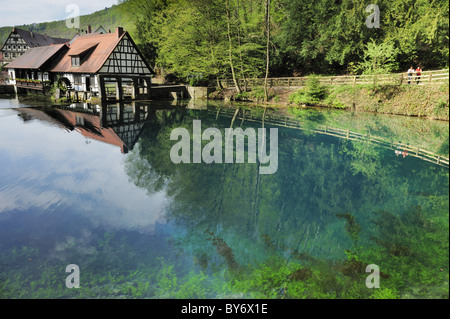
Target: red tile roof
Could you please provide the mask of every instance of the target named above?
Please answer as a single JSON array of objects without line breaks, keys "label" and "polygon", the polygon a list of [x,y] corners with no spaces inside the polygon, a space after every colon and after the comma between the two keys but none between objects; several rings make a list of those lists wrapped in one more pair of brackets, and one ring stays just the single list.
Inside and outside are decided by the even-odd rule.
[{"label": "red tile roof", "polygon": [[[106,61],[119,42],[127,32],[123,32],[119,37],[116,31],[115,33],[99,34],[87,34],[76,38],[70,46],[68,51],[59,62],[51,71],[53,72],[76,73],[97,73]],[[77,55],[95,46],[97,45],[84,62],[78,67],[72,67],[71,55]]]},{"label": "red tile roof", "polygon": [[31,48],[29,49],[19,57],[12,61],[12,62],[5,66],[5,68],[24,69],[38,69],[62,49],[67,48],[66,44],[57,44],[55,45],[51,45],[39,47]]}]

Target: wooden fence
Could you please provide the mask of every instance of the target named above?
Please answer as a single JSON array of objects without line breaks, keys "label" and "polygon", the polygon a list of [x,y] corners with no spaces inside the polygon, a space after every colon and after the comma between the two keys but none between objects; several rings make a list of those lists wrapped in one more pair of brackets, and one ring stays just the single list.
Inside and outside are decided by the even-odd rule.
[{"label": "wooden fence", "polygon": [[[219,113],[224,113],[229,117],[233,117],[236,119],[244,120],[261,123],[263,122],[268,124],[296,129],[311,131],[317,133],[351,140],[366,141],[394,151],[400,151],[399,156],[403,156],[403,151],[408,156],[415,157],[444,167],[449,168],[449,158],[445,157],[423,149],[399,142],[392,141],[371,135],[368,133],[364,134],[348,130],[331,127],[323,125],[318,125],[312,128],[302,126],[302,123],[287,116],[269,115],[264,114],[262,118],[245,114],[242,114],[234,109],[221,109]],[[216,118],[220,114],[216,113]]]},{"label": "wooden fence", "polygon": [[[396,84],[400,85],[407,84],[409,80],[406,71],[402,73],[384,74],[374,75],[330,76],[318,76],[319,83],[323,85],[345,85],[368,84]],[[442,69],[444,70],[423,71],[419,80],[414,74],[411,78],[411,84],[427,85],[432,84],[438,84],[446,82],[449,83],[449,69]],[[283,77],[281,78],[268,78],[268,85],[271,87],[301,87],[305,85],[309,77]],[[239,79],[239,85],[243,87],[246,86],[255,87],[260,86],[264,86],[265,78],[250,78],[248,79]],[[221,84],[224,88],[235,87],[234,83],[232,79],[219,80]]]}]

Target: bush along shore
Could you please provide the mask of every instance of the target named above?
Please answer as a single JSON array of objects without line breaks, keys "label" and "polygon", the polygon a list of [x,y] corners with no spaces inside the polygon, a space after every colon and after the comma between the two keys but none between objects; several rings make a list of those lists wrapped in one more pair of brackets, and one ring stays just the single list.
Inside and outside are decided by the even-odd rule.
[{"label": "bush along shore", "polygon": [[[315,106],[338,109],[347,109],[357,111],[375,112],[379,113],[421,117],[432,119],[449,121],[449,83],[444,83],[437,85],[375,85],[364,84],[356,85],[326,86],[320,85],[318,79],[313,77],[307,81],[306,85],[300,89],[288,91],[284,88],[272,88],[269,92],[270,101],[265,103],[281,106]],[[234,89],[219,90],[210,95],[209,98],[263,103],[262,88],[253,88],[246,92],[237,94]]]}]

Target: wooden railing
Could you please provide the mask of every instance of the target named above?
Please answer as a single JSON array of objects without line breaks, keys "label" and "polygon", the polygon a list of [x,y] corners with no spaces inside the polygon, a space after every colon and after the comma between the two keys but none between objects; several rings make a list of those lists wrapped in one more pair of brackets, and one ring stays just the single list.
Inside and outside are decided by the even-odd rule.
[{"label": "wooden railing", "polygon": [[350,140],[367,141],[373,144],[396,151],[396,150],[401,152],[398,156],[403,156],[403,152],[406,152],[405,155],[415,157],[444,167],[449,168],[449,158],[443,156],[408,144],[392,141],[371,135],[368,133],[364,134],[343,129],[322,125],[317,125],[313,127],[303,126],[301,122],[291,118],[288,116],[264,115],[263,118],[241,113],[232,108],[222,109],[216,115],[216,119],[219,114],[224,114],[228,117],[235,117],[235,119],[244,120],[261,123],[263,122],[267,124],[315,132],[321,134],[342,138]]},{"label": "wooden railing", "polygon": [[[375,83],[380,84],[399,84],[397,85],[408,84],[409,79],[406,72],[401,73],[370,75],[318,76],[319,83],[323,85],[346,85],[367,84],[371,84]],[[428,84],[438,84],[446,82],[449,82],[449,69],[442,69],[444,70],[423,71],[419,80],[414,74],[411,78],[411,84],[427,85]],[[268,79],[268,85],[271,87],[301,87],[305,85],[309,77],[293,77],[271,78]],[[265,78],[249,78],[247,79],[239,79],[239,85],[244,86],[246,85],[251,87],[264,86]],[[220,80],[221,85],[226,88],[235,86],[232,79]]]},{"label": "wooden railing", "polygon": [[16,80],[16,87],[21,88],[37,90],[41,90],[41,92],[44,88],[44,84],[41,82],[34,82],[20,81]]}]

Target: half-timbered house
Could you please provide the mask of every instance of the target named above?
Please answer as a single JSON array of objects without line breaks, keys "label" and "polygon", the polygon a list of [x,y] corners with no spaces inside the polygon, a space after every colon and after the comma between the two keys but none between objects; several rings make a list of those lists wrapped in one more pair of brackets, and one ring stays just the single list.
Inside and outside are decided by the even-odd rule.
[{"label": "half-timbered house", "polygon": [[50,70],[51,72],[69,80],[76,91],[86,91],[96,93],[105,101],[109,91],[106,84],[112,85],[114,90],[115,99],[120,100],[124,97],[123,83],[128,83],[131,88],[130,94],[132,98],[135,98],[149,88],[151,84],[151,76],[153,72],[138,49],[128,32],[118,27],[114,33],[98,34],[100,33],[90,33],[77,37],[70,45],[69,49],[61,59],[57,65]]},{"label": "half-timbered house", "polygon": [[8,63],[24,54],[28,49],[38,47],[47,46],[55,44],[61,44],[70,41],[69,39],[66,39],[48,36],[17,28],[13,28],[11,32],[0,50],[3,54],[4,63]]},{"label": "half-timbered house", "polygon": [[78,36],[71,41],[58,47],[56,45],[31,49],[28,53],[5,67],[10,71],[11,78],[40,79],[53,81],[57,79],[62,80],[73,90],[77,92],[89,92],[91,96],[98,95],[104,102],[109,96],[114,100],[122,100],[127,93],[133,99],[148,95],[151,84],[151,75],[154,73],[127,32],[118,27],[114,33],[89,33]]},{"label": "half-timbered house", "polygon": [[108,95],[112,91],[116,100],[122,100],[124,96],[124,83],[129,84],[131,98],[136,98],[142,94],[147,94],[149,88],[151,84],[151,76],[153,72],[138,49],[128,32],[118,27],[114,33],[110,33],[102,34],[94,33],[82,35],[78,37],[70,44],[70,48],[55,67],[51,69],[51,72],[68,79],[76,91],[85,91],[92,92],[99,95],[105,101]]}]

